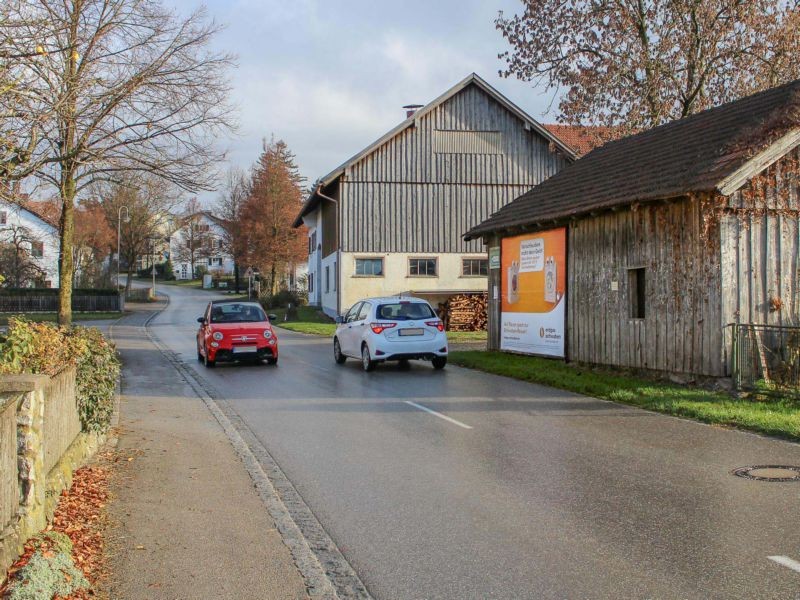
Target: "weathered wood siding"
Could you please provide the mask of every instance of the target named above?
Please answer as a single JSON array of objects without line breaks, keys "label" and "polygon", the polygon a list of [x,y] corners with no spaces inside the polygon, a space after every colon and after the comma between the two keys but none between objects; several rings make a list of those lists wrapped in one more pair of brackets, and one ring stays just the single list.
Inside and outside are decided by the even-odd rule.
[{"label": "weathered wood siding", "polygon": [[[537,133],[526,129],[523,122],[475,85],[471,85],[419,119],[416,126],[410,127],[352,166],[342,177],[339,236],[344,252],[451,252],[472,253],[484,251],[480,241],[465,242],[461,237],[468,229],[484,220],[494,212],[565,166],[567,158],[550,149],[548,141]],[[449,132],[497,132],[498,135],[478,135],[481,139]],[[474,152],[485,146],[486,153]]]},{"label": "weathered wood siding", "polygon": [[[700,200],[686,199],[667,204],[650,204],[571,222],[568,235],[568,358],[589,363],[680,373],[720,376],[724,374],[722,321],[720,310],[719,231],[714,219],[708,219]],[[630,319],[630,290],[628,269],[645,267],[645,319]],[[617,291],[613,290],[612,282],[616,282]]]},{"label": "weathered wood siding", "polygon": [[[721,224],[722,316],[724,324],[739,323],[799,326],[800,320],[800,149],[794,149],[785,157],[765,170],[727,198]],[[730,331],[726,329],[726,341],[730,342]]]}]

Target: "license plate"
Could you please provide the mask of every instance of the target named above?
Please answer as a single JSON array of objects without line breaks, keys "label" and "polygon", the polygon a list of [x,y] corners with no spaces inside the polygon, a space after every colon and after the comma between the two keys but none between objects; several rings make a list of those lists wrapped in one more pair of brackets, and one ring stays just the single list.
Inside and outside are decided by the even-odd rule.
[{"label": "license plate", "polygon": [[257,353],[257,346],[233,346],[233,353]]},{"label": "license plate", "polygon": [[424,334],[424,329],[420,328],[408,328],[404,329],[399,329],[399,336],[418,336]]}]

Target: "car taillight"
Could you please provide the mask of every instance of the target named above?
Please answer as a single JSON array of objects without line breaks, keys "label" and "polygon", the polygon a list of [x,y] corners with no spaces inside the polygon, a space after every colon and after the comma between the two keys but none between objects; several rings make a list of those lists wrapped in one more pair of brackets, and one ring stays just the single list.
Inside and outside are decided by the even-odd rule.
[{"label": "car taillight", "polygon": [[396,325],[396,323],[384,322],[373,322],[375,323],[370,323],[370,327],[374,333],[379,334],[383,332],[384,330],[394,328]]},{"label": "car taillight", "polygon": [[428,321],[430,322],[425,322],[425,324],[431,327],[435,327],[439,330],[437,331],[443,332],[444,330],[444,326],[442,321]]}]

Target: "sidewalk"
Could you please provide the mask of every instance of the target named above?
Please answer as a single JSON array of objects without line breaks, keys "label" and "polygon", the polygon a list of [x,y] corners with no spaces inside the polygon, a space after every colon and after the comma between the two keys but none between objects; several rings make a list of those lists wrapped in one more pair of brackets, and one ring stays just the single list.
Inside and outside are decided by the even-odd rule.
[{"label": "sidewalk", "polygon": [[114,599],[238,598],[307,599],[305,584],[264,505],[260,500],[247,473],[217,421],[176,370],[150,341],[142,325],[159,305],[139,305],[133,314],[113,325],[113,336],[123,359],[122,396],[120,410],[118,455],[108,511],[111,523],[108,544],[111,576],[107,592]]}]

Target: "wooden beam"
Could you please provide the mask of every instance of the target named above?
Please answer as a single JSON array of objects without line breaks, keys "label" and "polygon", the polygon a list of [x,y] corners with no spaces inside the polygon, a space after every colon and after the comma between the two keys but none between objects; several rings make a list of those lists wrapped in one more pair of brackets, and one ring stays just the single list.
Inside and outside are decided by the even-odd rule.
[{"label": "wooden beam", "polygon": [[796,128],[786,134],[764,150],[753,157],[737,170],[717,184],[717,188],[720,193],[726,196],[730,195],[738,189],[748,180],[772,164],[794,148],[800,145],[800,128]]}]

